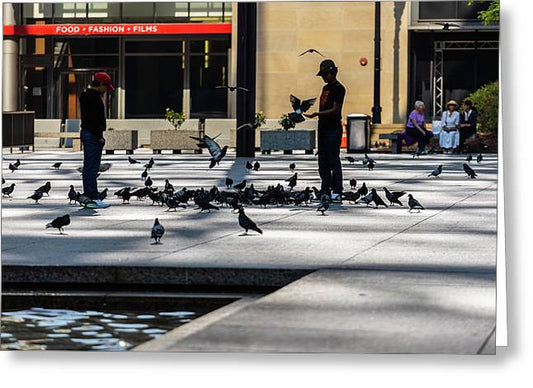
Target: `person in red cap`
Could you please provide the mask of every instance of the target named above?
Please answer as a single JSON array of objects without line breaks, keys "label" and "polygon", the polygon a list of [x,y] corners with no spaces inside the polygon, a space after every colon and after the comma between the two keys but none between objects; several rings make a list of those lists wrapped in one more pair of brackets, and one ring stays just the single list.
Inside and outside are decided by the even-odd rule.
[{"label": "person in red cap", "polygon": [[304,116],[311,118],[318,117],[318,160],[319,174],[321,178],[321,194],[331,195],[331,201],[340,201],[343,188],[342,168],[340,158],[340,149],[343,131],[341,119],[342,119],[342,108],[346,92],[345,88],[337,79],[338,68],[332,60],[328,59],[321,62],[317,76],[321,77],[326,85],[323,87],[320,99],[319,111]]},{"label": "person in red cap", "polygon": [[83,146],[83,163],[82,176],[84,192],[80,198],[80,202],[87,207],[92,208],[105,208],[109,206],[101,200],[97,186],[97,177],[100,168],[102,152],[105,141],[103,137],[103,133],[106,129],[106,122],[104,98],[107,91],[114,90],[110,76],[106,73],[101,72],[95,74],[90,86],[82,92],[79,98],[81,114],[81,133],[80,135]]}]

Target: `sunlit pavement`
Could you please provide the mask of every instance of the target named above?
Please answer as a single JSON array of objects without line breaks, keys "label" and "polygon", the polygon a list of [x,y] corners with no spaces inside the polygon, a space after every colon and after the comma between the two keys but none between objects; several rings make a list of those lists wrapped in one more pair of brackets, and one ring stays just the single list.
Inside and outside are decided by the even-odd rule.
[{"label": "sunlit pavement", "polygon": [[[478,174],[478,180],[467,179],[462,169],[463,155],[430,155],[414,159],[409,155],[371,154],[378,163],[372,172],[358,162],[352,165],[343,159],[345,189],[351,177],[376,188],[384,198],[382,187],[408,191],[425,206],[425,211],[409,213],[406,206],[376,209],[347,203],[332,206],[326,217],[319,216],[314,207],[246,207],[246,213],[263,229],[264,234],[243,236],[235,214],[226,208],[201,215],[194,205],[169,213],[165,207],[151,206],[151,200],[131,200],[129,206],[114,197],[113,192],[125,186],[142,186],[142,165],[129,165],[126,155],[104,155],[103,160],[114,165],[99,178],[100,189],[109,188],[109,209],[94,211],[68,205],[67,192],[71,183],[81,192],[81,177],[76,168],[81,166],[81,153],[62,151],[42,151],[17,154],[4,153],[3,174],[7,184],[17,184],[12,198],[2,199],[2,265],[7,266],[51,266],[96,266],[306,270],[310,274],[267,296],[253,301],[187,338],[144,345],[186,350],[223,351],[458,352],[462,353],[493,352],[495,299],[497,155],[485,155],[483,162],[471,164]],[[216,169],[208,170],[208,155],[154,155],[155,164],[150,174],[155,186],[163,187],[165,177],[177,188],[223,187],[227,175],[237,183],[245,179],[259,189],[291,177],[288,165],[295,161],[299,177],[297,189],[319,185],[316,158],[312,155],[256,155],[262,166],[259,172],[248,172],[244,166],[246,159],[237,159],[230,153]],[[45,223],[69,213],[72,221],[62,236],[54,229],[45,230]],[[150,229],[156,216],[167,230],[160,245],[151,245]],[[48,180],[53,189],[37,205],[26,197]],[[133,157],[145,163],[152,155],[147,150],[140,150]],[[11,174],[6,165],[17,158],[22,161],[19,170]],[[426,176],[439,164],[444,165],[442,175],[437,178]],[[55,161],[64,162],[58,171],[50,168]]]}]

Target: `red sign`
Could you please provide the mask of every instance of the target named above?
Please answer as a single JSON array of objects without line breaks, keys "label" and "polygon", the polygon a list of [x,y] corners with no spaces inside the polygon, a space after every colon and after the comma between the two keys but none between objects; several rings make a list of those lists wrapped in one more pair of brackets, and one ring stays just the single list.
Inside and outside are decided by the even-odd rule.
[{"label": "red sign", "polygon": [[172,24],[167,24],[52,24],[14,25],[3,25],[3,33],[5,36],[14,35],[31,35],[35,36],[54,35],[68,35],[72,36],[99,35],[157,35],[180,34],[231,34],[231,23],[178,23]]}]

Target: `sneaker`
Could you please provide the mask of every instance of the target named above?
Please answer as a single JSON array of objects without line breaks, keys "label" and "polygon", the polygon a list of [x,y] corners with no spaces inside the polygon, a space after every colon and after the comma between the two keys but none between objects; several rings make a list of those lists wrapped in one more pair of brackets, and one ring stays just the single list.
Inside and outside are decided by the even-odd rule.
[{"label": "sneaker", "polygon": [[108,208],[110,205],[106,203],[105,203],[99,199],[95,199],[97,200],[92,200],[86,204],[87,209],[88,208],[97,209],[101,209]]},{"label": "sneaker", "polygon": [[341,201],[341,197],[340,194],[336,193],[333,193],[331,196],[331,201],[339,202]]}]

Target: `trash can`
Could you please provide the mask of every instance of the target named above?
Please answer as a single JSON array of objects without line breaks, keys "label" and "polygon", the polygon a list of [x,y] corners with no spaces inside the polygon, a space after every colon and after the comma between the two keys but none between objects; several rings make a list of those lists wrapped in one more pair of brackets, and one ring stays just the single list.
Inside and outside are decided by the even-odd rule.
[{"label": "trash can", "polygon": [[347,153],[364,153],[369,152],[370,147],[369,124],[370,115],[362,114],[351,114],[347,116],[347,123],[346,127],[347,133]]}]

